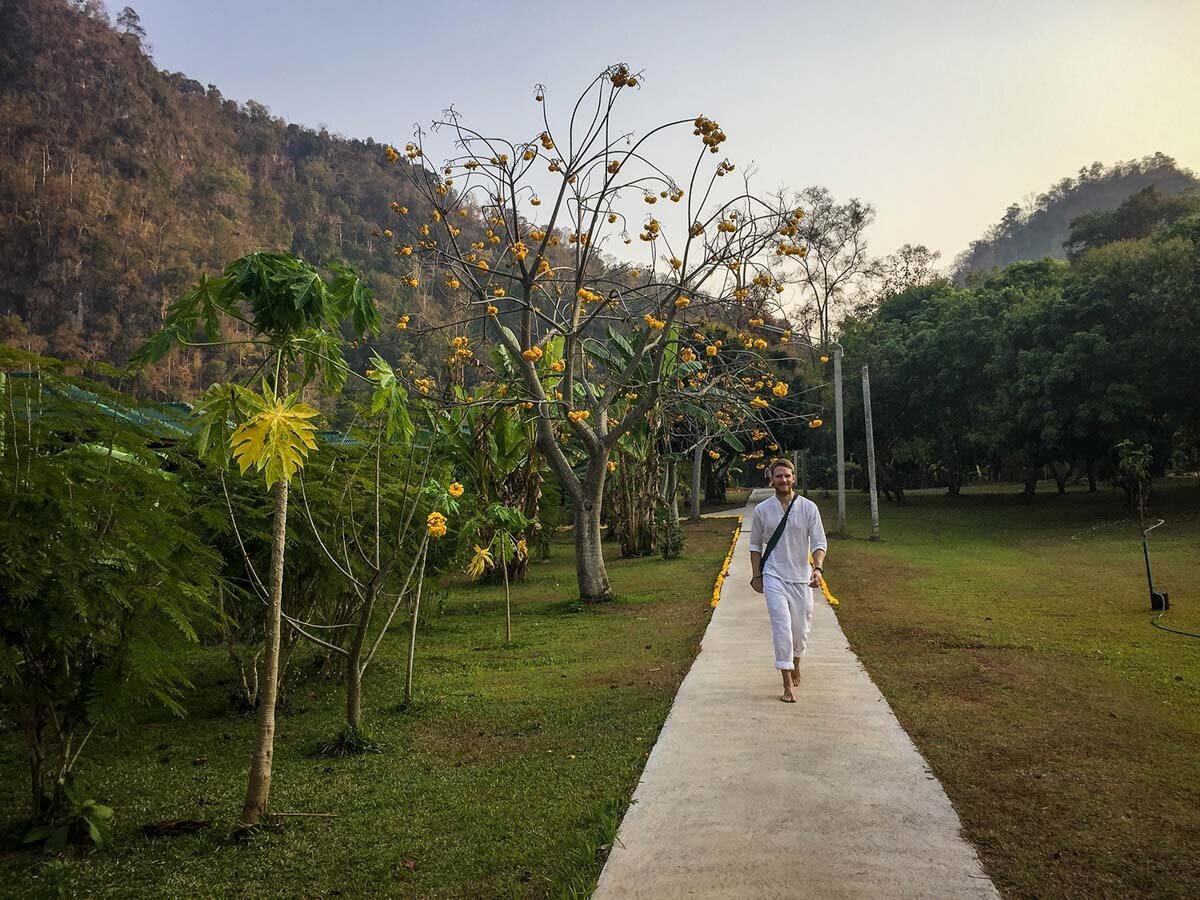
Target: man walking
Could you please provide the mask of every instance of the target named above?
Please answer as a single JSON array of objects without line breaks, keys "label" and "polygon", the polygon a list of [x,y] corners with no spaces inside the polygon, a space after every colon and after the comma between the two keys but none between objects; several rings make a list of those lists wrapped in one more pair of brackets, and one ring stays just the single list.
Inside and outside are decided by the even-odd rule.
[{"label": "man walking", "polygon": [[792,463],[782,458],[771,461],[769,472],[774,495],[758,504],[753,512],[750,533],[750,551],[753,575],[751,583],[754,590],[765,595],[775,650],[775,666],[781,673],[784,685],[781,701],[791,703],[797,702],[793,690],[800,680],[798,667],[811,626],[813,611],[813,589],[821,586],[827,541],[817,504],[794,493],[794,473]]}]

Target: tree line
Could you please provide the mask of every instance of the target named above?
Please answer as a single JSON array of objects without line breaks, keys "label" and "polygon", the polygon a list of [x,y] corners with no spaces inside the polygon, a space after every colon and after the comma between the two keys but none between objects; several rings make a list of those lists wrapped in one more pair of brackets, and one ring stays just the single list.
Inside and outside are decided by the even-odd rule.
[{"label": "tree line", "polygon": [[[1196,469],[1200,440],[1200,258],[1200,195],[1193,191],[1173,196],[1150,187],[1129,197],[1115,209],[1075,218],[1066,240],[1071,258],[1020,262],[970,276],[964,287],[942,280],[896,292],[846,318],[839,333],[849,361],[869,364],[875,419],[875,438],[883,489],[902,501],[905,488],[941,484],[955,494],[965,482],[977,479],[1017,479],[1032,496],[1039,478],[1053,476],[1061,493],[1071,478],[1085,478],[1093,491],[1099,479],[1114,478],[1133,495],[1136,486],[1122,473],[1121,459],[1133,449],[1150,448],[1153,474]],[[851,443],[859,460],[863,459],[860,399],[849,390]]]}]

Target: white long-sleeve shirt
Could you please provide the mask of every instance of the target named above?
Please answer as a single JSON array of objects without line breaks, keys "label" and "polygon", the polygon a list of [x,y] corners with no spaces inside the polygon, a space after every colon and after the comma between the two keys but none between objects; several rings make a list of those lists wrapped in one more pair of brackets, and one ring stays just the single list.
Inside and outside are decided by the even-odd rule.
[{"label": "white long-sleeve shirt", "polygon": [[[827,550],[827,540],[817,505],[803,496],[797,496],[783,534],[768,558],[763,573],[791,583],[809,582],[811,576],[809,555],[819,549]],[[784,514],[786,507],[773,495],[756,505],[752,515],[749,551],[763,552]]]}]

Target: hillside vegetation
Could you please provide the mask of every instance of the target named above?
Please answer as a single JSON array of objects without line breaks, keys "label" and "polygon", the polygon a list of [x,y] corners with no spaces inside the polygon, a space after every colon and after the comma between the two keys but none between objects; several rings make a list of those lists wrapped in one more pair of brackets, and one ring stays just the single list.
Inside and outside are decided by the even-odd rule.
[{"label": "hillside vegetation", "polygon": [[[282,121],[254,100],[241,105],[185,75],[160,71],[145,53],[138,33],[120,33],[94,4],[69,4],[61,0],[14,0],[6,5],[0,36],[0,210],[0,252],[5,262],[0,287],[0,340],[56,356],[121,362],[161,324],[163,309],[201,274],[256,248],[290,251],[318,263],[343,260],[361,272],[380,298],[385,317],[397,308],[439,304],[437,296],[416,297],[401,281],[410,264],[392,254],[392,243],[383,234],[395,200],[419,213],[425,206],[401,171],[387,167],[382,146],[370,139],[352,140]],[[183,355],[144,375],[140,390],[183,395],[218,379],[236,358]]]},{"label": "hillside vegetation", "polygon": [[1063,178],[1024,206],[1014,202],[1008,207],[1001,219],[957,257],[953,270],[956,280],[962,283],[970,273],[1004,267],[1013,262],[1024,260],[1038,260],[1048,257],[1063,259],[1069,254],[1067,245],[1073,221],[1082,217],[1116,208],[1133,195],[1152,187],[1168,197],[1197,189],[1200,182],[1191,171],[1179,167],[1174,159],[1160,152],[1144,158],[1107,166],[1099,162],[1081,168],[1076,177]]}]

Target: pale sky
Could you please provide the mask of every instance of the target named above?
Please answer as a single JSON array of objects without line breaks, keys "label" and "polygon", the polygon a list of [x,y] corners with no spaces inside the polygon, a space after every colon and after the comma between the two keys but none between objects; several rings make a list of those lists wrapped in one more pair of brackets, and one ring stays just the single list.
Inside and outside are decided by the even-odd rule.
[{"label": "pale sky", "polygon": [[[159,67],[183,72],[239,101],[254,98],[290,122],[403,145],[416,122],[426,125],[451,103],[481,129],[524,140],[541,130],[532,86],[544,82],[552,111],[560,111],[607,64],[624,61],[645,74],[643,87],[618,106],[617,125],[639,133],[664,121],[704,114],[718,121],[729,137],[721,151],[744,170],[753,163],[759,192],[824,184],[841,200],[855,195],[877,207],[878,219],[868,238],[873,252],[882,256],[904,243],[922,243],[942,252],[945,266],[1006,209],[1096,160],[1109,164],[1162,151],[1193,171],[1200,167],[1200,3],[1195,0],[944,2],[627,2],[549,4],[332,0],[133,0]],[[659,158],[682,176],[694,157],[690,130],[661,145]],[[114,16],[124,3],[111,0]]]}]

